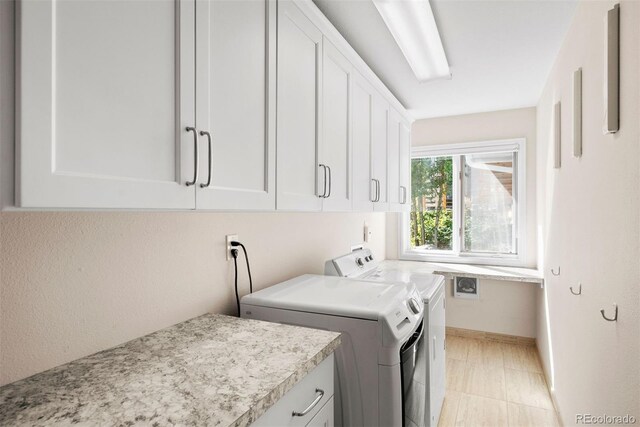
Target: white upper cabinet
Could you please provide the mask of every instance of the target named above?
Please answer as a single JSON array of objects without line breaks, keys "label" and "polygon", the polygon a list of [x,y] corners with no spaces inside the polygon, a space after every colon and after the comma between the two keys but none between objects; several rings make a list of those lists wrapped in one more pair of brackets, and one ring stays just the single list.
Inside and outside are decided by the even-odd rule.
[{"label": "white upper cabinet", "polygon": [[389,112],[388,157],[389,203],[389,209],[395,212],[408,211],[410,204],[409,196],[410,171],[410,136],[409,125],[395,109],[391,108]]},{"label": "white upper cabinet", "polygon": [[374,191],[374,211],[385,211],[389,210],[388,172],[387,168],[388,144],[388,126],[389,106],[386,100],[377,94],[373,97],[372,111],[371,115],[372,119],[371,152],[372,160],[372,178],[375,186]]},{"label": "white upper cabinet", "polygon": [[399,141],[399,175],[400,199],[401,211],[410,212],[411,202],[410,186],[411,180],[411,136],[410,125],[403,120],[400,122]]},{"label": "white upper cabinet", "polygon": [[324,169],[318,162],[318,143],[321,139],[321,88],[322,33],[293,1],[285,0],[278,3],[278,42],[277,65],[278,69],[277,102],[277,208],[283,210],[296,210],[317,211],[322,208],[322,196],[324,192]]},{"label": "white upper cabinet", "polygon": [[401,211],[401,204],[403,195],[400,186],[400,126],[401,120],[400,116],[395,110],[390,108],[388,118],[388,141],[387,145],[388,151],[387,163],[388,179],[388,190],[389,210],[396,212]]},{"label": "white upper cabinet", "polygon": [[398,211],[409,206],[409,135],[402,107],[310,0],[174,0],[128,1],[97,0],[31,1],[17,1],[16,206],[29,208],[114,209],[348,211]]},{"label": "white upper cabinet", "polygon": [[197,209],[247,210],[275,210],[275,184],[276,42],[276,0],[196,0],[196,56],[196,125],[200,133],[199,154],[199,178],[196,197]]},{"label": "white upper cabinet", "polygon": [[350,62],[325,38],[323,42],[323,113],[322,120],[323,128],[319,162],[322,169],[322,187],[323,211],[346,211],[351,210],[352,202],[350,115],[351,110],[350,106],[351,96],[350,92],[352,69]]},{"label": "white upper cabinet", "polygon": [[371,119],[374,91],[373,87],[357,72],[353,72],[352,99],[352,141],[353,147],[352,166],[353,172],[352,176],[353,182],[353,209],[357,211],[372,211],[377,191],[377,184],[372,180],[371,147],[371,141],[372,123]]},{"label": "white upper cabinet", "polygon": [[195,125],[194,98],[194,1],[163,0],[126,2],[67,0],[63,1],[23,1],[18,3],[18,36],[17,97],[17,205],[24,207],[65,208],[151,208],[192,209],[195,205],[195,186],[185,186],[194,174],[194,132],[185,129]]}]

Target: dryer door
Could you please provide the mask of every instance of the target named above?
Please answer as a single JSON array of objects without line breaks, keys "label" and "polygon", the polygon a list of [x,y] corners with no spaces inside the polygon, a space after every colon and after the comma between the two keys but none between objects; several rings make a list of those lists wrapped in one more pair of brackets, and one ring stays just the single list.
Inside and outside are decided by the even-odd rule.
[{"label": "dryer door", "polygon": [[424,427],[426,399],[426,359],[428,355],[426,351],[425,340],[425,335],[423,332],[423,321],[414,333],[402,347],[400,352],[401,360],[402,397],[403,411],[403,427]]}]

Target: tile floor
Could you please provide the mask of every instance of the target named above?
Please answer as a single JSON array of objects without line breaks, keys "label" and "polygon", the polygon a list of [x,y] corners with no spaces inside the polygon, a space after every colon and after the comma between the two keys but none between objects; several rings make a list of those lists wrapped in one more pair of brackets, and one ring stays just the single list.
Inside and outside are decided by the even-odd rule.
[{"label": "tile floor", "polygon": [[554,427],[559,426],[535,347],[502,343],[448,335],[446,352],[447,356],[446,376],[447,386],[445,400],[438,427],[458,426],[517,427]]}]

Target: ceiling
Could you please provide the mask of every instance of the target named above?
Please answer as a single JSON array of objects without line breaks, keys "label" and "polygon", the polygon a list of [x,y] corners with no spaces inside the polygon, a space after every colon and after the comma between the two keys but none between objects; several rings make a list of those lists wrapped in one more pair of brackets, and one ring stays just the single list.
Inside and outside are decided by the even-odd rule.
[{"label": "ceiling", "polygon": [[430,0],[452,73],[452,79],[419,83],[371,0],[312,0],[365,61],[416,119],[447,116],[535,106],[537,102],[573,16],[577,0]]}]

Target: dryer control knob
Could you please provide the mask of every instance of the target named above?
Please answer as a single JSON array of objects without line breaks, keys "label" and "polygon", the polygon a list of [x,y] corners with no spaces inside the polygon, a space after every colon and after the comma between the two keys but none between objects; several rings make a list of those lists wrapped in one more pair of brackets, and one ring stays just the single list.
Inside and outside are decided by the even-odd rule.
[{"label": "dryer control knob", "polygon": [[362,258],[357,258],[356,260],[356,264],[360,267],[362,267],[364,264],[364,262]]},{"label": "dryer control knob", "polygon": [[408,300],[408,306],[409,308],[413,314],[419,314],[421,310],[419,302],[414,298],[412,298]]}]

